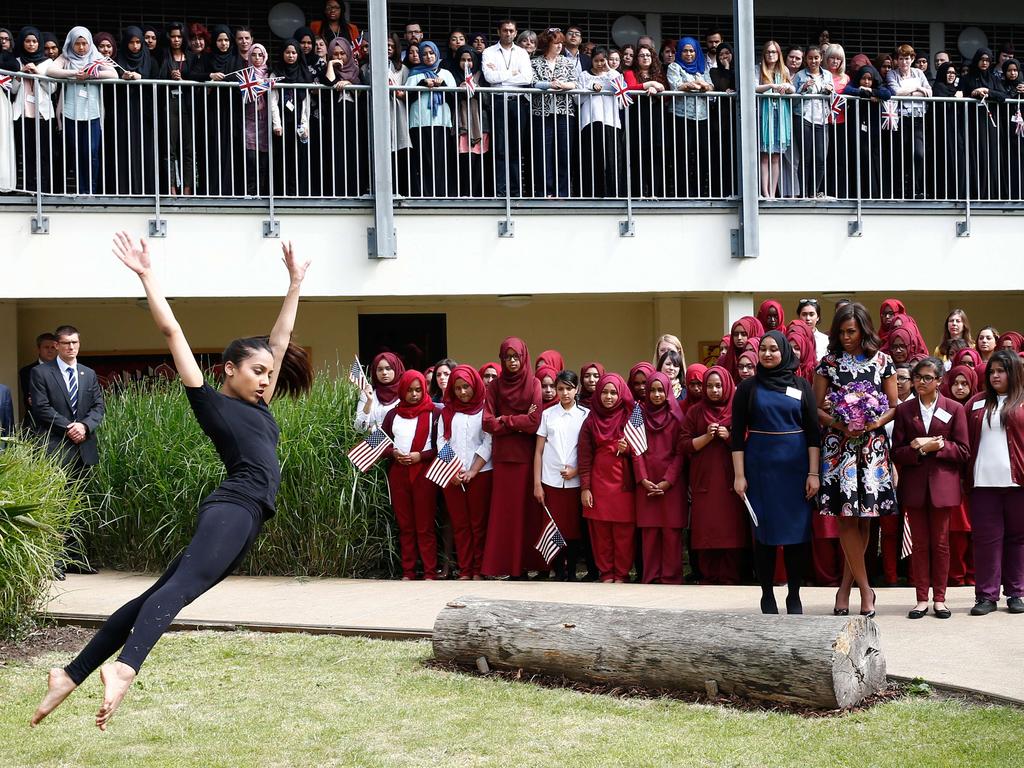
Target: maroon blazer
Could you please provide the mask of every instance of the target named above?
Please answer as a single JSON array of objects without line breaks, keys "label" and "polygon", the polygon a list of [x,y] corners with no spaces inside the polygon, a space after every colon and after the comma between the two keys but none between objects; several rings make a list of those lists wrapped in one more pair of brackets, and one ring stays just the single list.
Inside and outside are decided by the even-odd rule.
[{"label": "maroon blazer", "polygon": [[[899,497],[902,505],[921,509],[929,498],[932,506],[937,508],[956,507],[962,502],[961,474],[970,456],[967,417],[963,407],[954,400],[939,394],[935,411],[936,415],[940,408],[951,415],[946,423],[933,414],[929,430],[925,430],[920,411],[920,404],[916,397],[899,404],[896,409],[892,442],[891,458],[899,465]],[[943,436],[946,445],[939,451],[923,456],[909,445],[914,438]]]},{"label": "maroon blazer", "polygon": [[[1012,481],[1020,486],[1024,486],[1024,406],[1014,409],[1004,421],[1004,427],[1009,449]],[[966,479],[968,488],[973,488],[974,478],[974,466],[979,448],[982,424],[986,412],[984,406],[987,394],[983,391],[972,398],[965,406],[968,422],[970,454]]]}]

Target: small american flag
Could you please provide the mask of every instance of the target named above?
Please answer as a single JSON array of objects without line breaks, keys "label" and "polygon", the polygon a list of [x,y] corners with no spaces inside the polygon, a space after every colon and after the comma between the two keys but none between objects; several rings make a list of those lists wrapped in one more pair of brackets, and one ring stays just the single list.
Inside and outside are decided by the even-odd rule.
[{"label": "small american flag", "polygon": [[882,128],[895,132],[899,130],[899,120],[896,108],[893,102],[887,101],[883,103],[882,112]]},{"label": "small american flag", "polygon": [[349,451],[347,455],[349,459],[360,472],[366,472],[374,465],[388,447],[393,445],[392,440],[380,428],[375,428],[373,432]]},{"label": "small american flag", "polygon": [[355,357],[351,366],[349,374],[349,381],[362,391],[365,380],[365,375],[362,367],[357,357]]},{"label": "small american flag", "polygon": [[637,456],[641,455],[647,451],[648,447],[643,412],[641,406],[637,402],[624,428],[624,436],[626,441]]},{"label": "small american flag", "polygon": [[839,118],[844,112],[846,105],[846,98],[839,94],[834,94],[831,100],[830,109],[832,122],[837,122]]},{"label": "small american flag", "polygon": [[535,548],[543,558],[547,564],[550,564],[554,558],[561,549],[566,547],[566,542],[549,511],[546,506],[544,508],[549,518],[549,522],[543,531],[536,544]]},{"label": "small american flag", "polygon": [[469,98],[471,98],[475,95],[476,87],[471,66],[466,66],[464,69],[464,82]]},{"label": "small american flag", "polygon": [[444,489],[463,468],[461,461],[454,452],[450,443],[446,443],[440,450],[426,473],[426,478]]},{"label": "small american flag", "polygon": [[1024,137],[1024,117],[1019,107],[1011,119],[1015,127],[1015,135],[1018,137]]},{"label": "small american flag", "polygon": [[902,540],[901,558],[905,558],[911,555],[913,550],[913,546],[909,515],[904,514],[904,524]]},{"label": "small american flag", "polygon": [[629,93],[628,87],[624,79],[620,76],[615,83],[615,94],[621,107],[625,108],[633,104],[633,100]]},{"label": "small american flag", "polygon": [[242,70],[239,86],[241,90],[243,103],[247,103],[256,99],[261,94],[270,90],[273,86],[273,79],[261,79],[256,75],[255,68],[251,67]]}]

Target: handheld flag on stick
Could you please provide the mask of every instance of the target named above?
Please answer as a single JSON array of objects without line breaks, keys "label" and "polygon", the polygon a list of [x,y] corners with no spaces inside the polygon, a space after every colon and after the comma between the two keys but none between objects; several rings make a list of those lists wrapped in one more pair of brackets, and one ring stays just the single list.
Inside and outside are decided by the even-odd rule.
[{"label": "handheld flag on stick", "polygon": [[351,366],[349,374],[349,381],[362,391],[365,383],[365,375],[362,367],[357,357],[354,357],[354,360]]},{"label": "handheld flag on stick", "polygon": [[638,457],[647,451],[648,447],[643,412],[641,406],[637,402],[624,428],[624,438]]},{"label": "handheld flag on stick", "polygon": [[902,540],[901,559],[908,557],[912,554],[913,548],[911,529],[908,515],[904,515],[904,524]]},{"label": "handheld flag on stick", "polygon": [[6,91],[9,91],[11,86],[12,80],[12,76],[0,74],[0,88]]},{"label": "handheld flag on stick", "polygon": [[887,130],[894,131],[899,131],[899,118],[894,103],[890,101],[886,101],[883,105],[882,110],[882,127]]},{"label": "handheld flag on stick", "polygon": [[474,80],[472,69],[470,66],[466,66],[464,70],[465,75],[464,78],[464,82],[469,98],[471,98],[475,95],[476,87]]},{"label": "handheld flag on stick", "polygon": [[831,100],[830,107],[831,119],[833,123],[838,121],[839,117],[841,117],[846,106],[846,98],[839,94],[834,94]]},{"label": "handheld flag on stick", "polygon": [[557,526],[548,508],[544,506],[544,510],[547,514],[549,518],[549,522],[543,531],[535,546],[535,548],[549,565],[560,550],[566,547],[566,543],[564,538]]},{"label": "handheld flag on stick", "polygon": [[462,462],[454,452],[450,443],[446,443],[438,452],[436,457],[426,473],[426,478],[436,484],[443,489],[463,470]]},{"label": "handheld flag on stick", "polygon": [[633,104],[633,100],[629,93],[628,87],[624,79],[620,76],[615,83],[615,94],[621,107],[625,108]]},{"label": "handheld flag on stick", "polygon": [[273,86],[273,79],[261,79],[257,76],[254,68],[250,67],[242,71],[239,86],[241,90],[243,103],[248,103],[254,100],[261,94],[270,90]]},{"label": "handheld flag on stick", "polygon": [[101,59],[100,60],[96,60],[88,64],[80,70],[84,74],[88,77],[95,77],[97,76],[102,65],[108,62]]},{"label": "handheld flag on stick", "polygon": [[347,457],[360,472],[367,472],[383,454],[388,447],[393,445],[392,440],[380,428],[375,428],[373,432],[348,452]]},{"label": "handheld flag on stick", "polygon": [[1011,119],[1015,127],[1015,135],[1018,137],[1024,137],[1024,117],[1019,107]]}]

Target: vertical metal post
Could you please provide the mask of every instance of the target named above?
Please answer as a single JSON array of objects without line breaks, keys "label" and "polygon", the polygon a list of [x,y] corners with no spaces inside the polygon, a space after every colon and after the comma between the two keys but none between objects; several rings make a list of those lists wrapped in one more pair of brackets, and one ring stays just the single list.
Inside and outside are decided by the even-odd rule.
[{"label": "vertical metal post", "polygon": [[739,111],[737,139],[740,192],[739,207],[739,227],[734,232],[732,255],[739,258],[753,258],[759,255],[758,194],[759,190],[758,123],[754,76],[756,59],[755,53],[753,0],[733,0],[734,22],[734,38],[737,44],[735,68],[746,75],[737,78]]},{"label": "vertical metal post", "polygon": [[[971,233],[971,171],[969,155],[970,147],[970,119],[971,115],[970,107],[974,103],[969,100],[964,100],[964,153],[965,195],[965,216],[964,220],[956,222],[956,237],[970,237]],[[979,115],[979,127],[982,119]]]},{"label": "vertical metal post", "polygon": [[[268,192],[268,220],[263,221],[262,232],[264,238],[280,238],[280,222],[275,218],[274,197],[274,173],[275,169],[274,158],[274,136],[272,127],[273,107],[270,90],[266,93],[267,103],[267,130],[268,152],[267,164]],[[286,163],[284,142],[282,145],[282,181],[286,173]],[[258,130],[257,128],[256,144],[258,156]],[[257,185],[259,182],[259,175],[257,171]],[[258,109],[256,117],[258,120]],[[282,115],[282,125],[284,120]]]},{"label": "vertical metal post", "polygon": [[[854,124],[857,129],[855,133],[856,171],[856,220],[848,222],[848,237],[861,237],[863,233],[863,197],[862,186],[863,182],[861,161],[860,116],[859,112],[862,107],[869,110],[868,118],[871,119],[870,111],[872,108],[870,102],[863,103],[858,99],[849,99],[847,103],[847,120],[850,120],[850,105],[853,107]],[[868,151],[871,151],[870,142],[871,134],[869,131],[868,136],[869,144]],[[871,179],[869,174],[868,180],[869,192]],[[884,107],[880,105],[875,108],[880,110]],[[869,163],[873,158],[869,158]]]},{"label": "vertical metal post", "polygon": [[[625,149],[624,153],[626,157],[625,168],[626,172],[625,186],[626,184],[626,213],[627,217],[625,221],[619,221],[619,233],[620,237],[631,237],[635,236],[635,224],[633,216],[631,185],[631,172],[629,159],[630,153],[630,140],[629,119],[628,106],[622,110],[623,114],[623,121],[625,124]],[[639,103],[636,108],[639,110]]]},{"label": "vertical metal post", "polygon": [[[160,211],[160,177],[159,170],[160,166],[159,147],[160,143],[158,99],[158,89],[157,85],[152,85],[152,104],[153,108],[152,115],[152,139],[154,163],[153,165],[154,171],[153,187],[154,191],[154,218],[149,220],[149,238],[163,238],[167,236],[167,221],[161,218]],[[145,169],[143,165],[143,177],[145,174]]]},{"label": "vertical metal post", "polygon": [[[40,102],[40,81],[34,77],[27,82],[23,77],[21,87],[25,88],[31,83],[36,106],[36,116],[34,120],[35,144],[35,158],[36,214],[31,223],[31,234],[49,234],[49,218],[43,215],[42,198],[41,153],[40,149],[41,135],[41,112],[38,106]],[[23,177],[27,177],[27,166],[23,173]],[[49,94],[44,94],[44,98],[49,98]]]},{"label": "vertical metal post", "polygon": [[386,0],[368,0],[370,42],[371,98],[371,126],[373,164],[374,227],[368,229],[368,254],[371,259],[397,258],[397,235],[394,225],[391,138],[391,94],[389,86],[390,64],[387,55],[388,29]]}]

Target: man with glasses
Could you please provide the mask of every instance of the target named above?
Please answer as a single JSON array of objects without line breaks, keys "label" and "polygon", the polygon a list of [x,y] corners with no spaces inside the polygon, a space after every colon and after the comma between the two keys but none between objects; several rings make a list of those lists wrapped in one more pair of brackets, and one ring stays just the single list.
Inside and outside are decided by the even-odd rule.
[{"label": "man with glasses", "polygon": [[[492,111],[495,133],[495,143],[497,168],[496,191],[499,196],[520,197],[522,188],[522,163],[521,140],[525,122],[529,119],[529,110],[522,96],[511,94],[493,93]],[[498,42],[484,50],[482,57],[482,74],[488,85],[497,88],[518,88],[531,86],[533,78],[533,71],[529,56],[525,49],[514,44],[518,32],[516,22],[503,19],[498,26]]]},{"label": "man with glasses", "polygon": [[405,25],[404,40],[407,48],[411,46],[418,45],[423,41],[424,37],[421,25],[415,22]]},{"label": "man with glasses", "polygon": [[23,426],[27,428],[32,428],[31,412],[30,379],[32,370],[38,366],[56,360],[58,353],[58,345],[56,335],[46,332],[36,337],[37,360],[19,369],[19,382],[21,390],[21,410]]},{"label": "man with glasses", "polygon": [[[62,325],[55,332],[58,350],[56,359],[39,365],[31,370],[30,379],[31,411],[37,432],[46,436],[48,452],[56,454],[74,479],[83,479],[91,467],[98,463],[98,447],[96,433],[104,416],[105,404],[96,374],[93,370],[79,363],[80,337],[78,330],[71,325]],[[64,563],[57,566],[56,578],[62,579],[65,570],[82,573],[96,573],[87,563],[84,552],[75,544],[78,537],[73,530],[65,542]]]},{"label": "man with glasses", "polygon": [[575,25],[571,25],[566,28],[565,37],[565,42],[563,48],[563,55],[572,62],[576,70],[576,74],[579,75],[584,71],[589,71],[592,65],[591,57],[582,51],[583,34],[581,28]]}]

